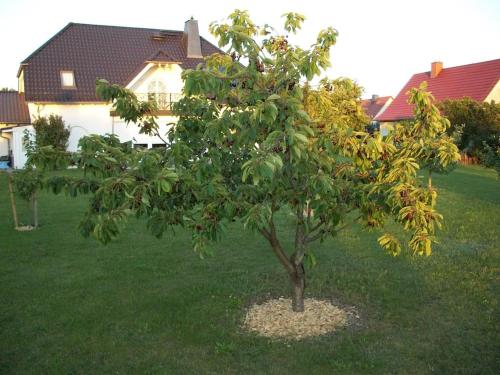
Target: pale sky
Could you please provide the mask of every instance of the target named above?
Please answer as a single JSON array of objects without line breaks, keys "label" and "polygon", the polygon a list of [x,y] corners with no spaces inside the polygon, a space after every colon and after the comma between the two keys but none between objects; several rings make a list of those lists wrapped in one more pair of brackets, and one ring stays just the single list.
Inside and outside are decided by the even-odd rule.
[{"label": "pale sky", "polygon": [[443,61],[444,68],[500,58],[500,0],[411,0],[344,1],[322,0],[288,0],[284,1],[260,0],[235,0],[229,1],[213,0],[135,1],[87,0],[0,0],[0,45],[2,50],[0,62],[0,87],[18,88],[16,76],[19,63],[67,24],[73,22],[182,30],[185,20],[192,16],[199,21],[201,35],[215,43],[215,39],[208,32],[209,23],[223,18],[236,8],[248,10],[256,23],[261,24],[267,23],[277,28],[282,26],[281,14],[292,11],[306,15],[306,20],[302,32],[290,41],[304,47],[312,43],[320,29],[332,26],[339,31],[338,43],[333,48],[331,55],[332,66],[325,74],[331,78],[342,76],[353,78],[365,88],[364,98],[373,94],[395,96],[414,72],[429,71],[431,61]]}]

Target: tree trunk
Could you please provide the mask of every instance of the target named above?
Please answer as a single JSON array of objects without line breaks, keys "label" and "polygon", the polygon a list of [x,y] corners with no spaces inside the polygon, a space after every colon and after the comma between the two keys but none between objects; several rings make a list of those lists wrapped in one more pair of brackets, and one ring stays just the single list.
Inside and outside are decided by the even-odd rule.
[{"label": "tree trunk", "polygon": [[36,229],[38,226],[38,215],[37,196],[36,191],[35,191],[32,196],[31,201],[33,216],[33,227]]},{"label": "tree trunk", "polygon": [[[305,271],[303,261],[305,250],[305,239],[302,222],[297,228],[296,237],[296,249],[292,256],[288,257],[286,253],[281,246],[278,239],[273,221],[271,219],[269,224],[270,226],[269,230],[265,229],[261,229],[260,231],[269,242],[274,253],[287,272],[290,278],[292,288],[292,310],[295,312],[304,312],[304,292],[306,284],[305,281]],[[302,209],[299,209],[298,213],[302,213]]]},{"label": "tree trunk", "polygon": [[304,301],[305,279],[305,273],[304,268],[302,263],[295,266],[295,274],[291,275],[292,289],[292,310],[295,312],[304,312]]}]

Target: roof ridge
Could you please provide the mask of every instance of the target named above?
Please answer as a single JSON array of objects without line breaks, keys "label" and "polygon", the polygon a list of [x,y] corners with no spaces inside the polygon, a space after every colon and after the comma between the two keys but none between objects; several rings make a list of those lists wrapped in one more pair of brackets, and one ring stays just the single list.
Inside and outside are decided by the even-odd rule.
[{"label": "roof ridge", "polygon": [[[151,28],[130,26],[108,25],[97,24],[76,22],[70,22],[50,38],[21,62],[20,65],[27,64],[29,60],[30,60],[48,45],[71,27],[76,25],[81,26],[106,27],[118,29],[127,29],[146,30],[158,32],[177,33],[179,34],[185,32],[182,30],[162,29],[156,28]],[[200,35],[200,39],[201,39],[210,44],[221,52],[224,53],[217,45]],[[18,71],[18,77],[21,70],[21,66]]]},{"label": "roof ridge", "polygon": [[[452,69],[468,67],[469,66],[482,64],[496,62],[500,62],[500,58],[498,59],[494,59],[483,61],[472,63],[454,66],[448,67],[443,67],[442,70],[448,70]],[[415,75],[420,74],[425,74],[430,72],[429,70],[421,72],[413,74]]]},{"label": "roof ridge", "polygon": [[112,28],[133,29],[147,30],[156,31],[170,32],[179,33],[183,33],[183,30],[164,29],[158,28],[153,28],[134,26],[109,25],[103,24],[94,24],[90,23],[72,22],[72,24],[76,25],[89,26],[108,27]]}]

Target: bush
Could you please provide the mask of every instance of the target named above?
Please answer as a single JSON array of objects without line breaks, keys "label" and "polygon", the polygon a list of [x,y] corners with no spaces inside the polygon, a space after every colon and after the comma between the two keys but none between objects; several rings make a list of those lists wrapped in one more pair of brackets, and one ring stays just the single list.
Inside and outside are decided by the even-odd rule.
[{"label": "bush", "polygon": [[36,133],[35,136],[35,147],[40,148],[40,147],[51,146],[60,151],[65,151],[67,147],[70,131],[66,126],[61,116],[51,114],[49,117],[39,117],[33,122],[33,126]]},{"label": "bush", "polygon": [[451,126],[448,130],[450,135],[457,132],[461,133],[461,137],[457,141],[457,145],[461,151],[469,156],[478,158],[483,161],[488,147],[494,150],[500,149],[500,104],[493,102],[489,103],[476,101],[469,98],[454,100],[446,100],[440,103],[440,108],[443,114],[449,119]]}]

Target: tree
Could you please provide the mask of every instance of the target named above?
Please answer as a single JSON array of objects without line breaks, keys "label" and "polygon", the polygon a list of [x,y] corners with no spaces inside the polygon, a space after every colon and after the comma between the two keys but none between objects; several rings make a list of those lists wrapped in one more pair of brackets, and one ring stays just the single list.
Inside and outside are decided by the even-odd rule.
[{"label": "tree", "polygon": [[445,100],[438,105],[444,115],[449,119],[451,126],[447,132],[451,134],[456,131],[460,132],[461,136],[457,144],[460,150],[470,156],[477,157],[483,160],[488,148],[491,148],[495,150],[500,148],[500,104],[493,102],[479,102],[469,98],[464,98],[453,100]]},{"label": "tree", "polygon": [[[134,150],[111,135],[83,137],[75,162],[85,173],[85,177],[73,178],[69,176],[53,177],[46,182],[56,193],[65,190],[73,195],[89,192],[92,197],[88,210],[81,224],[82,233],[106,242],[117,236],[128,215],[146,218],[148,227],[153,235],[160,237],[170,228],[181,226],[191,230],[194,248],[201,256],[207,253],[209,242],[220,239],[228,222],[241,222],[244,227],[259,232],[268,241],[272,250],[290,277],[292,288],[292,309],[298,312],[304,311],[305,261],[315,264],[313,242],[335,235],[350,224],[356,223],[368,228],[383,228],[384,222],[391,217],[411,233],[409,247],[416,254],[429,254],[442,216],[434,210],[436,191],[431,187],[421,185],[417,174],[422,164],[433,162],[445,167],[458,159],[457,148],[442,135],[449,124],[438,112],[429,93],[416,89],[411,91],[409,100],[417,106],[416,120],[412,127],[399,126],[386,138],[366,133],[356,86],[349,80],[324,81],[319,89],[312,89],[307,83],[329,66],[329,53],[337,38],[337,31],[331,28],[321,31],[311,48],[305,49],[291,45],[286,36],[276,33],[269,26],[257,27],[245,12],[237,10],[230,15],[228,23],[213,23],[210,28],[228,54],[217,53],[206,58],[205,64],[183,72],[184,97],[173,107],[179,122],[169,131],[166,149]],[[98,96],[111,102],[124,121],[138,123],[144,133],[157,133],[153,102],[140,102],[131,91],[99,79],[97,83]],[[294,249],[284,249],[274,220],[280,211],[292,212],[295,222]],[[401,251],[401,244],[394,234],[384,233],[379,239],[380,244],[394,255]],[[284,27],[287,33],[296,34],[305,18],[296,13],[286,13]]]},{"label": "tree", "polygon": [[[484,152],[482,158],[484,164],[487,168],[491,168],[495,170],[497,173],[497,178],[499,178],[500,180],[500,146],[499,146],[495,149],[489,145],[485,143],[484,146]],[[500,138],[498,141],[500,142]]]},{"label": "tree", "polygon": [[[55,170],[67,166],[68,156],[66,149],[70,134],[70,130],[66,127],[62,117],[55,115],[50,115],[48,118],[44,117],[39,117],[34,120],[33,125],[35,132],[34,136],[27,130],[25,130],[23,139],[24,147],[26,151],[27,159],[26,165],[24,170],[14,172],[13,179],[17,195],[30,204],[32,213],[32,227],[37,228],[39,223],[38,218],[38,204],[37,195],[38,191],[43,185],[44,170]],[[15,201],[11,199],[14,216],[16,216]],[[14,220],[17,229],[17,216]]]}]

